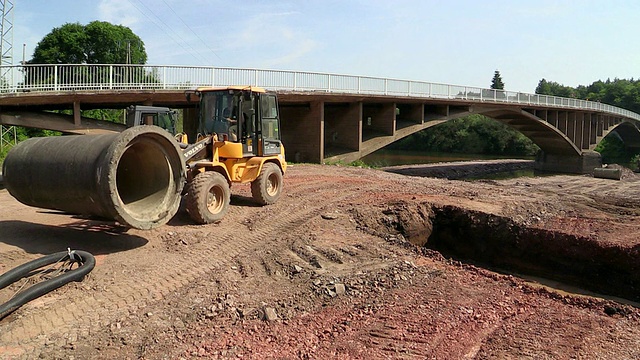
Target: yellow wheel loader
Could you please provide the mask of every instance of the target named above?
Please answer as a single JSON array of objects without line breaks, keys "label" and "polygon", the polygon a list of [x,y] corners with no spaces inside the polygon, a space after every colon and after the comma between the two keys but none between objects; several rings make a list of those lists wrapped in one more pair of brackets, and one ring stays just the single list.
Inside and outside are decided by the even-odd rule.
[{"label": "yellow wheel loader", "polygon": [[197,129],[197,142],[188,145],[182,142],[183,154],[187,169],[187,181],[184,191],[184,200],[187,211],[194,221],[204,224],[220,221],[228,210],[230,199],[230,187],[232,183],[251,183],[252,196],[258,204],[266,205],[275,203],[281,195],[283,187],[283,176],[287,166],[280,137],[277,101],[276,95],[268,92],[261,88],[236,86],[221,88],[198,88],[194,93],[199,99],[199,116]]},{"label": "yellow wheel loader", "polygon": [[172,126],[157,127],[149,124],[162,125],[153,116],[161,114],[159,108],[138,108],[139,117],[132,120],[129,128],[118,134],[76,135],[28,139],[13,147],[3,163],[3,182],[10,194],[26,205],[112,219],[124,225],[140,229],[151,229],[166,223],[174,216],[183,200],[190,215],[196,222],[204,224],[219,221],[229,209],[231,183],[251,183],[252,196],[260,204],[273,204],[280,197],[283,186],[283,175],[286,170],[285,151],[280,139],[278,110],[276,95],[254,87],[228,87],[224,88],[201,88],[187,93],[187,98],[199,96],[199,116],[190,116],[187,124],[190,142],[185,134],[171,135]]}]

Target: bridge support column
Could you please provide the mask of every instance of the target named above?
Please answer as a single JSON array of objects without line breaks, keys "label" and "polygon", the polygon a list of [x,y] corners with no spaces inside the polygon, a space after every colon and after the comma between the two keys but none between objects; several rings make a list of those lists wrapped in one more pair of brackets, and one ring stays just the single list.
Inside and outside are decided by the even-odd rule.
[{"label": "bridge support column", "polygon": [[76,101],[73,104],[73,112],[74,124],[77,128],[78,127],[81,125],[81,110],[80,103]]},{"label": "bridge support column", "polygon": [[321,163],[324,157],[324,138],[325,106],[323,101],[317,101],[306,104],[283,106],[280,107],[280,114],[283,131],[282,136],[288,161],[299,162],[308,162]]},{"label": "bridge support column", "polygon": [[563,173],[580,174],[586,174],[593,173],[593,169],[602,166],[602,161],[601,156],[598,152],[592,151],[583,151],[581,155],[576,155],[572,156],[552,154],[547,154],[541,151],[537,155],[534,168],[539,171]]}]

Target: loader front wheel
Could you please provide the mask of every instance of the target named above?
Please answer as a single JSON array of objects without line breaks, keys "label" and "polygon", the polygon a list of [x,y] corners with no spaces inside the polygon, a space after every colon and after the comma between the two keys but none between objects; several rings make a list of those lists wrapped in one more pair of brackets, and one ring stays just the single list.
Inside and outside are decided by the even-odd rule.
[{"label": "loader front wheel", "polygon": [[251,184],[251,190],[253,199],[261,205],[267,205],[275,203],[282,193],[283,181],[283,176],[279,167],[274,163],[265,163],[263,166],[259,175]]},{"label": "loader front wheel", "polygon": [[192,219],[199,224],[208,224],[220,221],[228,211],[231,193],[227,180],[221,173],[211,171],[198,174],[187,186],[187,192],[185,196],[185,201],[186,209]]}]

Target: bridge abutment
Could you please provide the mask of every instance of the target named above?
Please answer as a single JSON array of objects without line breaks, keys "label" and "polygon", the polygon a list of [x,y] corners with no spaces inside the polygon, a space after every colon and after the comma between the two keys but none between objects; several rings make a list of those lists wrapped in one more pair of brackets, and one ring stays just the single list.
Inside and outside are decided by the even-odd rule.
[{"label": "bridge abutment", "polygon": [[593,151],[583,151],[581,155],[572,155],[572,156],[553,154],[548,154],[540,150],[536,158],[534,168],[539,171],[563,173],[580,174],[592,174],[594,168],[601,167],[602,163],[601,155],[597,152]]}]

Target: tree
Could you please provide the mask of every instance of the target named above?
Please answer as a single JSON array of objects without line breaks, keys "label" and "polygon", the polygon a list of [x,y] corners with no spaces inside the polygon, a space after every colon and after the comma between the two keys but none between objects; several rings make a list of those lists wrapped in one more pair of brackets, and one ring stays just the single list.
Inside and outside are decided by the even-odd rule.
[{"label": "tree", "polygon": [[[41,64],[45,65],[52,64],[70,64],[70,66],[58,66],[55,72],[36,66],[25,67],[25,84],[37,84],[44,85],[63,82],[66,86],[81,85],[86,88],[86,84],[152,82],[158,81],[154,74],[148,73],[142,68],[122,66],[88,68],[72,65],[79,64],[146,64],[147,58],[144,43],[130,28],[101,21],[94,21],[86,25],[78,23],[68,23],[54,29],[37,44],[32,58],[28,63],[34,65]],[[98,110],[82,110],[83,116],[93,117],[103,120],[119,122],[122,117],[122,110],[102,109]]]},{"label": "tree", "polygon": [[477,114],[451,120],[444,123],[413,134],[391,145],[391,148],[404,150],[437,151],[455,153],[530,156],[536,154],[539,149],[532,141],[516,130],[493,119]]},{"label": "tree", "polygon": [[68,23],[54,29],[39,42],[34,51],[33,58],[28,62],[32,64],[146,64],[147,56],[143,42],[130,28],[120,25],[114,25],[107,22],[94,21],[85,26],[78,23]]},{"label": "tree", "polygon": [[504,84],[501,77],[500,72],[497,70],[496,70],[493,77],[491,87],[491,89],[504,90]]},{"label": "tree", "polygon": [[556,82],[552,82],[548,81],[543,78],[539,83],[535,91],[536,94],[575,98],[577,94],[575,89],[571,87],[562,85]]},{"label": "tree", "polygon": [[143,68],[126,66],[87,68],[73,65],[78,64],[146,64],[147,57],[143,41],[127,27],[99,21],[94,21],[85,26],[78,23],[68,23],[54,29],[37,44],[29,64],[75,64],[68,66],[58,66],[55,73],[49,69],[42,69],[37,66],[25,67],[25,84],[38,84],[44,86],[62,81],[66,86],[107,83],[114,83],[157,82],[157,77],[152,73],[147,73]]}]

